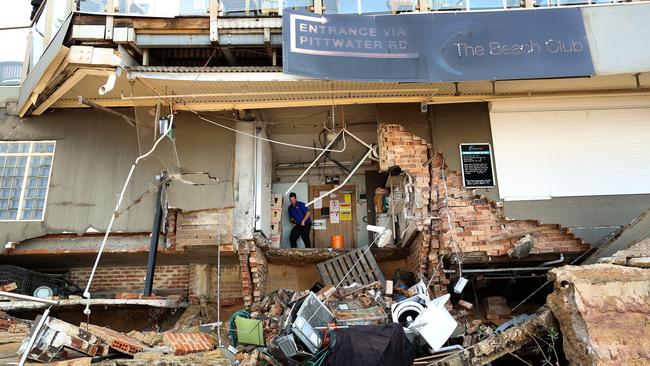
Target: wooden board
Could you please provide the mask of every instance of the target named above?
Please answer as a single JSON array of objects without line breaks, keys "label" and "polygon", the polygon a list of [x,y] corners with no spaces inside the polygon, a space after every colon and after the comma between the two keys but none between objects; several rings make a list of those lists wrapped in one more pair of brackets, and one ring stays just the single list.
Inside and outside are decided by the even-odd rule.
[{"label": "wooden board", "polygon": [[[312,206],[311,208],[313,220],[320,219],[327,219],[326,230],[312,230],[312,246],[315,248],[329,248],[331,244],[331,237],[334,235],[343,235],[345,240],[345,248],[355,248],[357,241],[356,193],[356,189],[355,185],[344,185],[341,189],[334,193],[339,201],[343,201],[344,194],[351,194],[351,200],[352,219],[348,221],[341,221],[335,225],[330,222],[330,218],[321,214],[321,209],[316,209]],[[309,201],[320,196],[320,192],[328,191],[336,187],[332,185],[311,185],[309,189]],[[322,199],[322,207],[330,207],[331,198],[328,196]]]},{"label": "wooden board", "polygon": [[371,251],[365,251],[369,247],[365,246],[348,253],[317,264],[318,270],[325,284],[338,285],[340,282],[342,286],[350,285],[355,282],[361,284],[369,284],[377,281],[381,282],[382,286],[385,286],[385,279]]}]

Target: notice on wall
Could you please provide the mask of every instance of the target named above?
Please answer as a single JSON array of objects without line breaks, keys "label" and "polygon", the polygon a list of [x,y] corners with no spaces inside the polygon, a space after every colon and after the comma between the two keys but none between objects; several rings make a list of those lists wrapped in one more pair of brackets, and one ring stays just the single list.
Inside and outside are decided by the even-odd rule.
[{"label": "notice on wall", "polygon": [[336,224],[340,222],[339,213],[338,211],[334,212],[330,212],[330,223],[332,224]]},{"label": "notice on wall", "polygon": [[[322,198],[314,201],[314,209],[321,209],[323,206]],[[320,191],[318,197],[322,197],[327,194],[327,191]]]},{"label": "notice on wall", "polygon": [[476,144],[459,144],[460,153],[461,167],[464,187],[469,188],[487,188],[495,186],[494,173],[491,146],[489,143],[480,143]]},{"label": "notice on wall", "polygon": [[352,219],[352,210],[351,203],[341,203],[339,204],[340,214],[340,220],[343,221],[351,221]]},{"label": "notice on wall", "polygon": [[348,203],[348,204],[352,202],[351,200],[352,195],[349,193],[345,193],[344,196],[344,203]]},{"label": "notice on wall", "polygon": [[330,213],[337,212],[341,209],[340,208],[339,201],[337,200],[330,200],[330,205],[329,210],[330,208]]},{"label": "notice on wall", "polygon": [[315,221],[314,219],[313,228],[315,230],[326,230],[327,226],[327,220],[325,219],[316,219]]}]

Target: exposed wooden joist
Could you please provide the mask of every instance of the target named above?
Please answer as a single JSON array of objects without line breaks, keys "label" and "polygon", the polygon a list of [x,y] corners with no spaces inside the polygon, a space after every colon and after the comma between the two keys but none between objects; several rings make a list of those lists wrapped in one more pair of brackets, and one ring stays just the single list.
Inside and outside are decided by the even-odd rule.
[{"label": "exposed wooden joist", "polygon": [[99,69],[78,69],[50,95],[33,111],[32,115],[40,115],[78,83],[81,80],[86,76],[90,75],[99,76],[107,76],[114,71],[113,70]]},{"label": "exposed wooden joist", "polygon": [[33,89],[30,98],[30,102],[26,103],[22,107],[18,114],[20,117],[24,116],[27,111],[37,100],[40,93],[44,90],[47,85],[54,77],[62,72],[62,65],[66,65],[68,64],[64,61],[67,57],[70,49],[68,47],[62,46],[57,54]]}]

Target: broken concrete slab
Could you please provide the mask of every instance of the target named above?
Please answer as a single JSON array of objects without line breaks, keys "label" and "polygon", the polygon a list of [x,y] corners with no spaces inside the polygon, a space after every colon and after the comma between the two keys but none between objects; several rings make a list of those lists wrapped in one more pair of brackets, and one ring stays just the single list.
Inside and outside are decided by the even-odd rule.
[{"label": "broken concrete slab", "polygon": [[610,257],[602,258],[598,260],[598,263],[606,263],[643,268],[650,268],[650,238],[646,238],[627,249],[621,250]]},{"label": "broken concrete slab", "polygon": [[516,351],[525,345],[533,341],[533,335],[537,335],[550,329],[558,327],[552,313],[549,308],[543,307],[533,317],[519,325],[506,330],[498,336],[492,336],[476,344],[465,351],[463,355],[469,365],[474,366],[485,365],[506,355]]},{"label": "broken concrete slab", "polygon": [[572,365],[650,365],[650,337],[648,336],[650,328],[650,270],[607,264],[596,264],[583,266],[567,266],[551,270],[548,275],[554,282],[555,292],[549,295],[547,302],[558,320],[563,337],[563,346],[567,358]]}]

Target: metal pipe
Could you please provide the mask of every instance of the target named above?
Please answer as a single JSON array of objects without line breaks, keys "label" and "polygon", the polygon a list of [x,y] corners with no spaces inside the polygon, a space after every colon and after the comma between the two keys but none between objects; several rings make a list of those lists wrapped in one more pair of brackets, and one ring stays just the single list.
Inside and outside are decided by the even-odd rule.
[{"label": "metal pipe", "polygon": [[47,308],[43,313],[37,324],[35,328],[32,329],[32,333],[26,348],[21,356],[18,366],[23,366],[25,363],[29,354],[31,351],[38,337],[40,330],[43,326],[49,315],[50,309],[51,308]]},{"label": "metal pipe", "polygon": [[[519,267],[515,268],[499,268],[477,269],[463,269],[463,273],[482,273],[503,272],[513,272],[534,271],[545,270],[547,271],[555,267]],[[456,273],[456,270],[444,270],[444,273]]]},{"label": "metal pipe", "polygon": [[147,264],[147,270],[145,280],[145,285],[143,295],[146,296],[151,296],[157,254],[162,216],[162,193],[164,189],[164,185],[160,183],[167,179],[167,175],[164,170],[158,177],[158,182],[160,186],[158,188],[154,218]]},{"label": "metal pipe", "polygon": [[550,265],[562,263],[564,261],[564,257],[563,253],[560,253],[560,258],[556,260],[553,260],[545,262],[539,265],[541,267],[547,266]]},{"label": "metal pipe", "polygon": [[135,127],[136,121],[132,118],[123,114],[106,107],[100,105],[90,100],[86,99],[82,96],[78,96],[78,100],[80,104],[83,104],[90,107],[95,108],[114,115],[123,118],[130,126]]},{"label": "metal pipe", "polygon": [[38,302],[50,305],[59,305],[59,301],[55,300],[41,298],[32,296],[15,293],[10,292],[0,291],[0,296],[2,296],[12,298],[19,300],[24,300],[29,301]]}]

